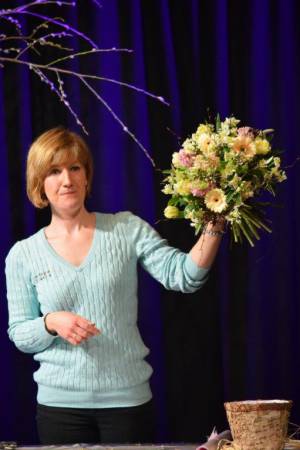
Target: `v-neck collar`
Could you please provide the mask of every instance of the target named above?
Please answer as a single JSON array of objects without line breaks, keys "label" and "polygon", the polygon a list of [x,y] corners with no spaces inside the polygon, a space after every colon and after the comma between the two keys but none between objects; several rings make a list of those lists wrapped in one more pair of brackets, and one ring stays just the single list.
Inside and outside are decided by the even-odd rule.
[{"label": "v-neck collar", "polygon": [[49,242],[46,237],[45,231],[46,227],[43,227],[40,231],[40,235],[43,243],[48,252],[50,252],[53,257],[59,262],[64,265],[76,271],[81,271],[84,267],[88,265],[93,258],[95,251],[96,247],[97,235],[98,235],[97,231],[99,224],[99,219],[100,215],[97,213],[95,213],[96,217],[95,227],[92,242],[90,248],[86,256],[82,262],[79,266],[73,264],[68,261],[56,252]]}]

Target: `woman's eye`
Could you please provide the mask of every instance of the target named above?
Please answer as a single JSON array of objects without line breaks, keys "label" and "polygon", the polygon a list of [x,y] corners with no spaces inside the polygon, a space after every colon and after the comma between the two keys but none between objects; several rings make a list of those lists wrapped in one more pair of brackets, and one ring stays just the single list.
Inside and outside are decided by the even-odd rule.
[{"label": "woman's eye", "polygon": [[80,170],[80,166],[79,165],[75,165],[71,167],[72,172],[73,171],[77,171]]},{"label": "woman's eye", "polygon": [[60,170],[57,168],[52,168],[49,173],[49,175],[56,175],[60,173]]}]

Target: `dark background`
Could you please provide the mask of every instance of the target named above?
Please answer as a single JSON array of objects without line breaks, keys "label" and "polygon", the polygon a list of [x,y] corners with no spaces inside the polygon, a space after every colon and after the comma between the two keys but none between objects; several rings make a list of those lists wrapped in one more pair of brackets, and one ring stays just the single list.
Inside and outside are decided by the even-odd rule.
[{"label": "dark background", "polygon": [[[72,24],[93,38],[100,47],[126,47],[134,50],[133,54],[100,54],[73,63],[73,69],[130,82],[165,98],[172,104],[168,107],[146,97],[103,81],[92,84],[151,153],[156,163],[155,170],[135,143],[127,136],[105,108],[71,77],[65,80],[70,100],[89,130],[88,142],[95,158],[95,180],[89,206],[91,210],[110,212],[130,210],[148,220],[171,244],[188,251],[196,240],[187,222],[163,221],[163,211],[168,198],[161,193],[162,169],[169,168],[173,151],[178,150],[180,142],[194,131],[199,123],[207,118],[208,107],[213,115],[218,111],[223,118],[232,114],[241,120],[242,125],[275,129],[273,146],[283,150],[283,167],[294,165],[287,169],[288,180],[279,186],[275,203],[281,207],[267,209],[272,224],[273,234],[262,233],[261,239],[252,250],[247,244],[230,248],[228,235],[224,238],[221,249],[206,286],[192,296],[165,291],[144,272],[140,279],[140,326],[145,342],[151,349],[150,361],[154,368],[152,382],[157,418],[157,441],[201,442],[216,424],[220,431],[227,426],[223,405],[223,401],[264,398],[284,398],[294,400],[291,421],[300,424],[299,291],[299,165],[293,163],[299,155],[299,15],[294,0],[230,0],[103,0],[100,10],[92,1],[80,0],[75,8],[60,9]],[[1,285],[0,320],[1,345],[0,440],[16,440],[21,443],[37,442],[35,426],[35,387],[31,376],[35,367],[31,356],[20,353],[8,339],[4,268],[5,256],[15,241],[26,237],[48,223],[49,211],[34,211],[25,194],[25,165],[28,148],[33,139],[49,128],[61,124],[81,133],[75,122],[49,88],[26,68],[7,64],[0,70],[0,174],[1,216],[0,281]],[[13,7],[27,2],[1,1],[1,8]],[[54,13],[57,9],[39,6],[41,12]],[[22,24],[29,29],[35,22],[24,18]],[[80,41],[72,40],[73,49],[81,49]],[[46,49],[39,59],[42,63],[49,55]],[[0,35],[8,25],[0,20]]]}]

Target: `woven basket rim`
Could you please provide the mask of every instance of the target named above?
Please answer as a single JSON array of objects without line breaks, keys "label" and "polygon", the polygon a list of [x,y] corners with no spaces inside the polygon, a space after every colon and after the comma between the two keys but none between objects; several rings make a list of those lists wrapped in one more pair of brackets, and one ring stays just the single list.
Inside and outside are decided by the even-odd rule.
[{"label": "woven basket rim", "polygon": [[286,410],[290,411],[293,403],[292,400],[248,400],[244,401],[240,401],[226,402],[224,404],[226,411],[239,412],[255,411],[266,410]]}]

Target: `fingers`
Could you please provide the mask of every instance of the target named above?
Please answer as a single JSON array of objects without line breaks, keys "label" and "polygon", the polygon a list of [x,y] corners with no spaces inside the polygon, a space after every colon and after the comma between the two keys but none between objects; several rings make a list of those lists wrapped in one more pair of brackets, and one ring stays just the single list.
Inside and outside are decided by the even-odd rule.
[{"label": "fingers", "polygon": [[100,334],[100,330],[93,324],[89,321],[80,317],[76,323],[75,323],[70,331],[69,335],[67,339],[72,345],[77,345],[87,340],[92,337],[96,336]]},{"label": "fingers", "polygon": [[72,331],[81,337],[85,339],[87,339],[100,334],[100,330],[99,330],[94,326],[89,325],[85,328],[84,328],[80,326],[76,325],[73,329]]},{"label": "fingers", "polygon": [[82,342],[81,338],[74,333],[68,337],[66,337],[66,340],[70,343],[75,346],[80,344]]},{"label": "fingers", "polygon": [[47,316],[47,326],[50,330],[54,330],[61,337],[69,342],[73,345],[77,345],[86,340],[96,336],[100,334],[100,330],[96,327],[94,323],[83,317],[68,311],[56,311],[58,312],[49,313]]},{"label": "fingers", "polygon": [[77,345],[87,340],[93,336],[88,336],[88,334],[86,332],[82,331],[79,332],[83,334],[82,335],[77,332],[73,331],[75,332],[70,332],[70,334],[65,338],[73,345]]},{"label": "fingers", "polygon": [[76,326],[80,328],[93,336],[100,334],[100,330],[95,326],[95,324],[81,317],[80,316],[76,322]]}]

